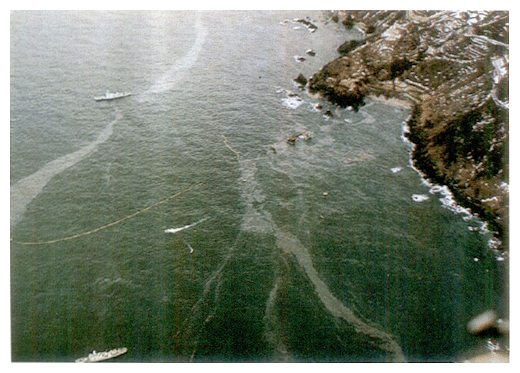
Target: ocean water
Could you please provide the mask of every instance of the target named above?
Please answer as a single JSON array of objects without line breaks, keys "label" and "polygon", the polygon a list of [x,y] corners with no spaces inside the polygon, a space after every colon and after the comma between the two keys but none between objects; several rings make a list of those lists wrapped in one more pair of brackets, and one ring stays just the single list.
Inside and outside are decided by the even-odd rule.
[{"label": "ocean water", "polygon": [[[403,139],[403,130],[410,109],[369,99],[358,111],[337,108],[301,90],[292,80],[301,72],[307,77],[336,57],[336,46],[358,35],[326,20],[320,11],[74,12],[11,12],[11,344],[13,361],[68,362],[96,351],[127,347],[128,353],[112,362],[334,362],[455,361],[468,351],[482,349],[483,342],[468,335],[464,325],[481,311],[502,306],[504,261],[489,248],[489,236],[479,220],[450,206],[440,189],[427,184],[410,164],[411,145]],[[131,97],[98,103],[92,99],[108,90],[132,91]],[[293,20],[308,16],[319,26],[315,33]],[[306,133],[292,145],[286,139]]]}]

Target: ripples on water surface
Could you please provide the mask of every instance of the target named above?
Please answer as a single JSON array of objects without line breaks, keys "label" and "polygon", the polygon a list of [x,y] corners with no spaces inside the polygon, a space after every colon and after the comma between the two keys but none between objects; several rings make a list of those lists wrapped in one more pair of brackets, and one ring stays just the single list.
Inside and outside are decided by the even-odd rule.
[{"label": "ripples on water surface", "polygon": [[[349,35],[337,24],[324,24],[322,12],[14,12],[11,16],[11,237],[18,242],[48,241],[76,235],[133,216],[112,226],[78,238],[40,246],[11,244],[12,354],[14,361],[72,361],[91,352],[126,346],[129,352],[117,361],[136,362],[233,361],[451,361],[475,345],[463,327],[472,315],[498,304],[499,279],[494,275],[496,262],[475,219],[466,220],[444,207],[409,164],[409,147],[400,136],[409,110],[370,101],[357,112],[337,109],[300,91],[291,80],[301,72],[307,77],[335,57],[335,49]],[[92,98],[108,89],[133,91],[132,97],[110,102],[94,102]],[[318,30],[312,34],[299,24],[282,21],[309,15],[317,20]],[[287,138],[312,131],[312,139],[287,144]],[[191,187],[189,191],[147,210],[143,209]],[[304,54],[309,48],[318,54],[314,57]],[[305,62],[297,62],[293,56],[306,56]],[[322,115],[330,108],[333,118]]]}]

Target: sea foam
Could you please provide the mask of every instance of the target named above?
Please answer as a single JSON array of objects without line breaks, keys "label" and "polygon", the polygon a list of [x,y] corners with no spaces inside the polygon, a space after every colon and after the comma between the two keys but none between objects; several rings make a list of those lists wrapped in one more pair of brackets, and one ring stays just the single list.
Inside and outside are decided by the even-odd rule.
[{"label": "sea foam", "polygon": [[413,195],[412,196],[412,200],[415,202],[421,202],[425,201],[429,199],[429,197],[423,194],[415,194]]}]

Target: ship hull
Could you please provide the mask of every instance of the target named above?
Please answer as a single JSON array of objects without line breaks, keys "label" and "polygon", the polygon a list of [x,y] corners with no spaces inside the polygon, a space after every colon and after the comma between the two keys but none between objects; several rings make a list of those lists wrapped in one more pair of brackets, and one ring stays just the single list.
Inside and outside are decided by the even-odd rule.
[{"label": "ship hull", "polygon": [[77,363],[85,363],[98,362],[114,358],[122,355],[126,353],[127,352],[127,348],[125,347],[121,347],[123,348],[114,349],[109,351],[99,352],[94,351],[88,355],[88,357],[81,358],[77,359],[76,360]]}]

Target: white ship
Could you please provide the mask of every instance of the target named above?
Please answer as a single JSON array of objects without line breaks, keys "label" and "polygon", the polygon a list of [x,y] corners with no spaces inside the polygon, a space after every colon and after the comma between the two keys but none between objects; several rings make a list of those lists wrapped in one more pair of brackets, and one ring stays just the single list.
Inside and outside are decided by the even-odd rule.
[{"label": "white ship", "polygon": [[105,96],[98,97],[94,97],[95,100],[98,101],[107,100],[111,100],[126,97],[130,96],[132,94],[130,93],[124,92],[126,93],[119,92],[111,93],[108,90],[105,95]]},{"label": "white ship", "polygon": [[122,355],[126,353],[128,349],[125,347],[121,347],[123,348],[114,349],[109,351],[99,352],[94,351],[87,356],[89,357],[80,358],[75,361],[78,363],[83,363],[98,362],[116,357]]}]

